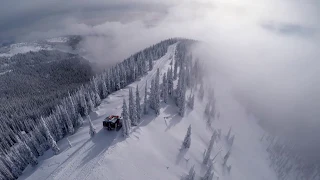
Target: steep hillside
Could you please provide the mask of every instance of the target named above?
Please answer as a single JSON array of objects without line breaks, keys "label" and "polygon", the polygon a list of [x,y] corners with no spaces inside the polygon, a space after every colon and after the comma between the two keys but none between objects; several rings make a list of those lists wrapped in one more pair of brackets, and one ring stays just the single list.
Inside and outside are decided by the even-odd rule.
[{"label": "steep hillside", "polygon": [[[9,59],[0,59],[0,84],[5,85],[0,87],[0,102],[7,102],[0,105],[0,111],[2,115],[10,115],[17,121],[21,121],[30,118],[36,118],[41,115],[48,115],[60,100],[64,97],[68,95],[68,92],[72,92],[79,88],[81,84],[87,83],[94,74],[90,63],[86,60],[76,55],[57,51],[46,51],[42,50],[38,52],[30,52],[23,54],[18,54],[13,56]],[[0,119],[5,119],[5,116],[0,116]]]},{"label": "steep hillside", "polygon": [[[85,120],[84,125],[74,134],[59,142],[60,153],[54,156],[51,150],[39,158],[39,164],[34,167],[29,166],[19,179],[104,179],[116,180],[137,179],[145,180],[156,179],[185,179],[189,172],[193,175],[192,167],[194,167],[195,174],[194,179],[199,179],[206,175],[213,175],[210,179],[231,180],[245,179],[252,180],[276,180],[275,173],[270,169],[266,151],[260,141],[262,132],[254,117],[246,113],[244,108],[232,98],[225,83],[216,79],[214,87],[208,83],[213,79],[206,81],[195,63],[191,63],[191,59],[180,45],[184,46],[182,41],[169,46],[166,54],[154,62],[152,70],[138,80],[123,88],[111,94],[96,107]],[[102,127],[102,122],[105,117],[112,114],[120,115],[122,112],[123,100],[128,101],[129,90],[138,87],[141,99],[144,99],[147,84],[148,114],[143,115],[137,126],[132,126],[128,137],[124,136],[124,127],[119,131],[108,131]],[[169,98],[164,101],[163,87],[167,87],[164,82],[171,84],[169,79],[175,76],[172,86],[176,91],[169,91]],[[191,141],[190,148],[184,148],[183,144],[189,125],[191,129],[190,137]],[[157,78],[167,75],[168,79],[160,80],[161,88],[161,96],[157,93]],[[89,137],[90,122],[91,118],[96,133],[93,137]],[[154,103],[158,97],[162,97],[159,108]],[[210,138],[213,143],[212,149],[209,146]],[[194,106],[192,99],[190,95],[194,95]],[[188,90],[181,90],[188,86]],[[123,123],[128,121],[124,118]],[[149,91],[150,83],[152,87]]]}]

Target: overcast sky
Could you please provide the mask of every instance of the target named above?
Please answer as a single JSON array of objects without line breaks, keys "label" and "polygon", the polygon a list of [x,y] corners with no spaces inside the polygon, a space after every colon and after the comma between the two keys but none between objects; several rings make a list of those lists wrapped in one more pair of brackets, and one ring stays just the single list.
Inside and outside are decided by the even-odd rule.
[{"label": "overcast sky", "polygon": [[[94,55],[94,59],[100,62],[113,62],[118,61],[143,48],[166,38],[173,37],[184,37],[197,39],[208,43],[205,59],[207,63],[227,76],[243,102],[249,103],[248,108],[257,113],[260,118],[274,121],[276,125],[285,130],[311,136],[316,132],[320,132],[319,114],[320,104],[320,83],[319,79],[320,65],[319,57],[320,49],[320,19],[320,0],[164,0],[160,1],[154,0],[93,0],[89,1],[83,0],[0,0],[0,42],[7,41],[21,41],[41,39],[51,37],[76,34],[85,35],[96,35],[85,40],[84,47]],[[320,133],[317,133],[317,139],[320,139]]]}]

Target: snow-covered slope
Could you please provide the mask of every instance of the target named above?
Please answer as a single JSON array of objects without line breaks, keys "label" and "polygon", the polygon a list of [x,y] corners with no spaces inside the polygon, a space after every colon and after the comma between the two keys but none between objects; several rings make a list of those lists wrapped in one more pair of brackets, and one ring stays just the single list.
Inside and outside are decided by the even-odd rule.
[{"label": "snow-covered slope", "polygon": [[20,53],[26,53],[32,51],[32,52],[36,52],[42,50],[52,50],[52,47],[46,44],[41,44],[34,42],[32,43],[21,43],[13,44],[9,46],[0,48],[0,57],[10,57]]},{"label": "snow-covered slope", "polygon": [[[172,100],[167,104],[162,103],[159,117],[152,112],[142,118],[142,124],[132,128],[131,136],[123,139],[121,131],[108,131],[102,128],[102,122],[105,117],[111,114],[120,114],[122,109],[122,99],[128,97],[129,88],[134,88],[139,85],[140,94],[143,98],[146,81],[150,82],[155,76],[158,67],[161,75],[166,72],[175,53],[176,44],[169,46],[167,54],[155,62],[153,70],[140,80],[121,90],[110,95],[102,103],[90,116],[97,131],[96,135],[91,139],[88,133],[89,129],[87,122],[75,134],[59,142],[61,153],[54,156],[51,150],[47,151],[45,155],[40,158],[38,166],[34,168],[28,167],[19,179],[41,180],[45,179],[70,180],[87,179],[122,180],[133,179],[146,180],[159,179],[172,180],[179,179],[188,172],[191,167],[195,165],[197,179],[204,174],[207,169],[202,163],[204,151],[207,147],[213,130],[207,127],[204,112],[208,97],[201,101],[196,98],[194,110],[187,109],[185,117],[179,117],[177,108]],[[277,180],[274,172],[269,168],[266,151],[259,141],[262,133],[254,118],[246,113],[244,108],[234,100],[226,90],[224,83],[217,81],[215,87],[215,94],[217,101],[217,108],[220,113],[220,118],[216,118],[212,124],[214,129],[222,129],[221,139],[214,144],[211,156],[218,154],[215,160],[214,167],[215,179],[226,180]],[[232,125],[232,133],[236,138],[231,150],[231,155],[227,164],[233,166],[229,174],[221,164],[223,157],[229,149],[225,139],[226,134]],[[191,148],[183,152],[179,150],[190,123],[192,127]]]},{"label": "snow-covered slope", "polygon": [[32,52],[37,52],[41,50],[57,50],[65,52],[78,53],[80,52],[76,51],[75,46],[81,41],[81,37],[79,36],[67,36],[65,37],[57,37],[38,41],[30,42],[24,42],[11,44],[7,46],[0,47],[0,57],[11,57],[17,54],[23,54],[31,51]]}]

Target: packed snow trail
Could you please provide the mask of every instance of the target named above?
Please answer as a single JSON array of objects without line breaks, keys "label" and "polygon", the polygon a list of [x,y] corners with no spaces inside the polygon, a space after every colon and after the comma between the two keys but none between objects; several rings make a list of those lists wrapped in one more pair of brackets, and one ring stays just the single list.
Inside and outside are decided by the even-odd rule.
[{"label": "packed snow trail", "polygon": [[[19,179],[58,179],[56,180],[65,179],[85,179],[85,178],[99,161],[100,157],[106,154],[110,154],[119,141],[123,140],[121,131],[107,131],[102,126],[102,120],[109,115],[113,114],[120,115],[122,110],[122,104],[123,98],[128,99],[128,94],[129,88],[135,89],[138,84],[141,97],[143,97],[146,83],[147,81],[149,86],[151,81],[155,77],[158,68],[161,70],[169,65],[174,56],[176,48],[176,44],[175,44],[168,47],[167,53],[162,57],[154,62],[153,69],[138,81],[131,84],[125,88],[110,94],[107,98],[102,101],[101,105],[96,108],[90,115],[96,129],[97,133],[93,138],[90,138],[87,123],[73,135],[69,136],[69,140],[74,138],[77,143],[83,143],[82,145],[68,149],[55,156],[51,157],[52,161],[56,162],[54,165],[50,164],[46,166],[50,167],[59,164],[57,167],[50,172],[46,171],[47,167],[39,165],[40,166],[37,171],[30,175],[33,172],[28,172],[22,175]],[[59,145],[67,143],[62,140]],[[42,158],[46,159],[45,155],[44,157],[40,157],[40,162]],[[42,175],[40,170],[45,170]]]}]

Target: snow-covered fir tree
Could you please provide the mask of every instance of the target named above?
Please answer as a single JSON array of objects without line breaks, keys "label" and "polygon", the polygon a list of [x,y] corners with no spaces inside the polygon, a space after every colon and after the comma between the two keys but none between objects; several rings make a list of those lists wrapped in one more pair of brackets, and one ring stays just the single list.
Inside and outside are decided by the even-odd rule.
[{"label": "snow-covered fir tree", "polygon": [[131,125],[131,120],[130,122],[129,117],[126,103],[125,99],[123,99],[122,114],[122,124],[123,136],[125,137],[129,136]]},{"label": "snow-covered fir tree", "polygon": [[44,130],[44,134],[45,133],[48,144],[54,153],[54,154],[58,154],[60,151],[60,150],[56,142],[53,138],[44,120],[42,119],[44,118],[41,118],[41,122]]},{"label": "snow-covered fir tree", "polygon": [[190,95],[188,101],[188,107],[191,109],[195,108],[194,107],[194,95]]},{"label": "snow-covered fir tree", "polygon": [[81,115],[80,114],[79,112],[77,119],[77,124],[78,126],[82,126],[83,124],[83,119]]},{"label": "snow-covered fir tree", "polygon": [[89,124],[89,133],[92,138],[96,133],[96,131],[91,120],[90,116],[87,116],[87,117]]},{"label": "snow-covered fir tree", "polygon": [[149,70],[150,72],[153,68],[153,61],[152,57],[148,59],[149,66]]},{"label": "snow-covered fir tree", "polygon": [[22,170],[12,161],[10,156],[6,155],[5,154],[2,158],[4,159],[2,161],[5,163],[7,163],[7,165],[9,168],[12,174],[15,178],[17,178],[22,174]]},{"label": "snow-covered fir tree", "polygon": [[6,180],[4,179],[12,180],[16,179],[10,171],[1,160],[0,163],[0,175],[3,175],[3,179]]},{"label": "snow-covered fir tree", "polygon": [[129,117],[131,121],[131,125],[136,126],[138,124],[137,113],[136,105],[135,105],[136,103],[134,99],[132,87],[131,89],[130,87],[129,92]]},{"label": "snow-covered fir tree", "polygon": [[148,93],[147,89],[148,89],[147,83],[146,81],[145,90],[144,99],[143,110],[144,114],[148,114],[148,104],[147,93]]},{"label": "snow-covered fir tree", "polygon": [[214,143],[215,137],[215,133],[212,134],[214,135],[212,135],[207,149],[206,150],[204,155],[203,164],[207,165],[210,159],[211,153]]},{"label": "snow-covered fir tree", "polygon": [[232,135],[228,141],[229,146],[231,147],[233,145],[235,137],[235,135]]},{"label": "snow-covered fir tree", "polygon": [[94,106],[93,102],[89,93],[86,93],[86,97],[87,103],[88,107],[87,105],[88,109],[88,112],[92,112],[94,108]]},{"label": "snow-covered fir tree", "polygon": [[73,134],[75,132],[74,129],[73,124],[67,111],[66,112],[66,108],[64,106],[60,105],[60,109],[62,114],[63,119],[64,119],[67,126],[68,132],[68,133]]},{"label": "snow-covered fir tree", "polygon": [[205,113],[205,115],[209,116],[210,114],[210,103],[209,101],[206,105],[204,113]]},{"label": "snow-covered fir tree", "polygon": [[172,68],[168,69],[167,75],[168,89],[168,94],[173,95],[173,75]]},{"label": "snow-covered fir tree", "polygon": [[153,79],[152,78],[150,90],[149,103],[150,106],[153,110],[155,107],[155,80]]},{"label": "snow-covered fir tree", "polygon": [[179,61],[175,60],[174,67],[173,76],[173,80],[176,80],[177,78],[177,77],[178,73],[177,75],[178,69],[178,62]]},{"label": "snow-covered fir tree", "polygon": [[135,98],[136,102],[136,107],[137,117],[138,121],[140,121],[142,112],[141,105],[141,101],[140,97],[139,88],[137,84],[136,91],[136,100]]},{"label": "snow-covered fir tree", "polygon": [[212,171],[213,165],[211,162],[210,165],[207,170],[205,174],[202,178],[201,180],[213,180],[214,173]]},{"label": "snow-covered fir tree", "polygon": [[178,86],[176,92],[177,90],[177,103],[179,110],[179,115],[183,117],[185,112],[185,102],[186,102],[185,98],[186,90],[186,86],[185,75],[184,68],[181,68],[179,74]]},{"label": "snow-covered fir tree", "polygon": [[79,93],[80,103],[80,111],[81,115],[86,116],[89,114],[89,110],[86,99],[85,98],[85,94],[84,96],[83,91],[81,88]]},{"label": "snow-covered fir tree", "polygon": [[228,131],[228,133],[226,137],[227,140],[231,139],[230,138],[232,127],[230,127]]},{"label": "snow-covered fir tree", "polygon": [[186,135],[182,144],[182,149],[190,148],[191,142],[191,125],[189,125]]},{"label": "snow-covered fir tree", "polygon": [[160,113],[160,83],[159,85],[160,81],[160,73],[158,68],[157,71],[157,72],[155,80],[155,93],[153,94],[154,96],[154,107],[156,115],[159,115]]},{"label": "snow-covered fir tree", "polygon": [[202,101],[204,97],[204,88],[203,81],[200,86],[200,87],[198,95],[199,99]]},{"label": "snow-covered fir tree", "polygon": [[70,116],[71,120],[73,123],[73,125],[75,125],[75,121],[77,117],[76,107],[74,103],[74,101],[70,94],[71,93],[67,93],[69,94],[68,99],[69,103],[67,104],[69,104]]},{"label": "snow-covered fir tree", "polygon": [[38,164],[38,160],[37,159],[34,155],[29,147],[23,142],[19,143],[22,145],[20,146],[19,150],[23,155],[24,158],[26,158],[27,162],[31,164],[32,166],[36,166]]},{"label": "snow-covered fir tree", "polygon": [[104,78],[100,81],[102,81],[101,84],[101,94],[100,92],[102,99],[105,99],[108,95],[108,89],[106,84],[105,77],[102,77]]},{"label": "snow-covered fir tree", "polygon": [[28,141],[32,143],[31,144],[35,147],[37,154],[37,156],[42,156],[44,153],[46,149],[39,143],[34,134],[34,132],[30,132],[29,135],[30,133],[30,141]]},{"label": "snow-covered fir tree", "polygon": [[229,159],[231,153],[230,149],[226,154],[223,159],[223,165],[226,165],[228,159]]},{"label": "snow-covered fir tree", "polygon": [[57,132],[57,135],[56,133],[57,140],[61,140],[63,137],[64,136],[61,124],[60,123],[55,115],[52,115],[52,118],[56,128]]},{"label": "snow-covered fir tree", "polygon": [[189,171],[188,175],[186,175],[186,176],[181,179],[183,180],[195,180],[195,174],[196,176],[195,168],[196,167],[192,166]]},{"label": "snow-covered fir tree", "polygon": [[168,101],[168,85],[167,76],[165,72],[163,76],[162,89],[162,93],[164,102],[167,103]]},{"label": "snow-covered fir tree", "polygon": [[93,92],[92,95],[94,99],[94,103],[95,101],[94,105],[95,107],[100,105],[101,104],[101,100],[100,96],[97,92]]}]

